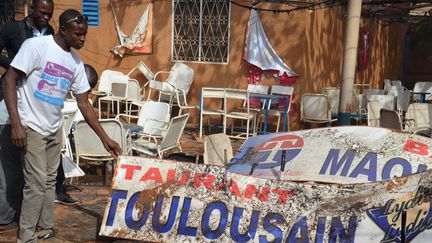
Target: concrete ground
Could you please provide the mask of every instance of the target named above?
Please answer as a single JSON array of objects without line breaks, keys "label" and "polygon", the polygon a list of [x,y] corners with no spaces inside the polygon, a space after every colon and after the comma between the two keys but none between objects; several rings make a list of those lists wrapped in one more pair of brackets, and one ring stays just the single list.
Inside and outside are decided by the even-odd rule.
[{"label": "concrete ground", "polygon": [[[40,242],[55,243],[63,243],[76,242],[91,243],[112,242],[116,243],[131,242],[138,242],[105,237],[102,237],[98,235],[108,197],[111,191],[110,184],[112,172],[108,171],[105,180],[107,185],[103,186],[103,178],[101,174],[101,166],[93,164],[81,164],[81,166],[86,172],[86,176],[73,180],[72,185],[78,187],[82,190],[73,190],[68,192],[72,197],[79,200],[79,205],[73,206],[68,206],[55,203],[55,212],[56,222],[55,224],[56,236],[52,238]],[[203,155],[203,140],[197,137],[197,131],[193,128],[187,128],[182,136],[181,143],[183,150],[182,154],[177,151],[173,151],[167,156],[176,160],[191,160],[195,161],[195,155]],[[12,242],[16,242],[18,229],[0,232],[0,242],[5,243]],[[238,149],[244,140],[232,140],[234,151]],[[107,166],[108,170],[111,167]]]}]

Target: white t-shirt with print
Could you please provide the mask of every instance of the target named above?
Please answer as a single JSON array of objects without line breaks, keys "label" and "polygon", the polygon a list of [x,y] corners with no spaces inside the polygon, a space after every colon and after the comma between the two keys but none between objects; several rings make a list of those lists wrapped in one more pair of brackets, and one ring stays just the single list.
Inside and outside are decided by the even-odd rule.
[{"label": "white t-shirt with print", "polygon": [[62,120],[62,112],[61,112],[66,94],[71,90],[75,94],[80,94],[86,92],[90,89],[85,73],[83,64],[79,57],[72,51],[67,53],[54,41],[53,36],[43,36],[36,38],[31,38],[26,40],[13,60],[11,66],[25,73],[26,77],[17,87],[18,111],[23,124],[31,128],[42,135],[46,136],[54,133],[60,128]]}]

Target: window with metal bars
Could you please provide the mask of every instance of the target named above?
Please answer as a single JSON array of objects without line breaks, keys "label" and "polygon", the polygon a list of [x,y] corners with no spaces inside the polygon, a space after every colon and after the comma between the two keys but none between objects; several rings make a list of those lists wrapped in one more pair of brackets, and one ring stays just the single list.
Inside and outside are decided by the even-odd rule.
[{"label": "window with metal bars", "polygon": [[16,9],[16,1],[14,0],[1,0],[0,3],[0,26],[15,19]]},{"label": "window with metal bars", "polygon": [[230,23],[230,2],[227,0],[173,0],[173,30],[172,61],[184,61],[210,63],[228,63],[229,51]]}]

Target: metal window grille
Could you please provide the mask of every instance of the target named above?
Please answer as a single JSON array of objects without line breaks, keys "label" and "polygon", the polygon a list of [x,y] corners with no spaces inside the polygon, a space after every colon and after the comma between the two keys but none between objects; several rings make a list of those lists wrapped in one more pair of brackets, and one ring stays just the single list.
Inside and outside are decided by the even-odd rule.
[{"label": "metal window grille", "polygon": [[230,2],[227,0],[173,0],[173,30],[172,61],[185,61],[211,63],[228,63],[229,52],[230,22]]},{"label": "metal window grille", "polygon": [[15,19],[16,9],[16,1],[14,0],[3,0],[1,1],[0,2],[0,25],[2,25],[10,21]]},{"label": "metal window grille", "polygon": [[99,0],[82,0],[82,14],[88,17],[89,20],[88,23],[89,26],[99,26]]}]

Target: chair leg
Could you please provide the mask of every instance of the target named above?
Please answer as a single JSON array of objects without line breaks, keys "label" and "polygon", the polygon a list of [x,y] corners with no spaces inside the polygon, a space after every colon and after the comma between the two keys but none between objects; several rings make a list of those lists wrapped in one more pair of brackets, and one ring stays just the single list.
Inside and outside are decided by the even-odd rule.
[{"label": "chair leg", "polygon": [[276,132],[279,132],[280,122],[280,114],[278,117],[276,129]]}]

